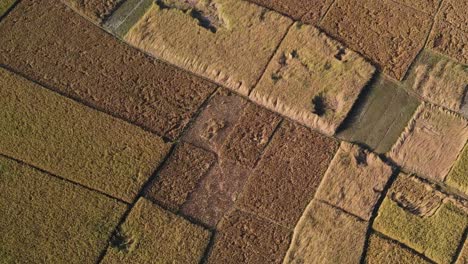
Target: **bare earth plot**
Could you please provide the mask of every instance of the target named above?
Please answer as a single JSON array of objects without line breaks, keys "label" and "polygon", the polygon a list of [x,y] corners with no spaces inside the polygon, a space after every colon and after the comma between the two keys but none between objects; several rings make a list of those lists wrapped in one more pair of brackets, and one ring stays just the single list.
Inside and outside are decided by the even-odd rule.
[{"label": "bare earth plot", "polygon": [[439,107],[425,103],[420,105],[407,127],[393,147],[388,156],[409,172],[414,172],[422,176],[441,182],[445,179],[450,169],[460,153],[468,139],[468,121],[457,115]]},{"label": "bare earth plot", "polygon": [[333,135],[337,128],[345,118],[363,88],[371,78],[375,68],[356,53],[347,49],[339,43],[328,37],[317,29],[311,26],[295,23],[291,28],[270,63],[259,83],[250,95],[251,99],[266,107],[283,114],[308,126],[328,135]]},{"label": "bare earth plot", "polygon": [[184,2],[172,0],[161,0],[156,2],[132,29],[125,35],[125,40],[131,44],[155,56],[212,80],[245,95],[251,90],[260,76],[270,57],[291,23],[289,19],[276,13],[246,2],[236,0],[190,1]]},{"label": "bare earth plot", "polygon": [[424,45],[426,37],[430,29],[431,21],[429,15],[425,13],[416,11],[410,7],[388,0],[379,1],[367,0],[337,0],[332,6],[319,25],[324,30],[341,41],[352,49],[358,51],[380,66],[385,73],[396,79],[401,80],[404,76],[411,63],[419,51]]},{"label": "bare earth plot", "polygon": [[13,160],[0,156],[0,226],[1,234],[0,253],[0,263],[93,263],[97,261],[100,254],[106,248],[108,239],[117,225],[127,206],[123,203],[98,193],[57,178]]},{"label": "bare earth plot", "polygon": [[357,143],[364,145],[378,153],[384,153],[388,152],[398,139],[416,110],[420,102],[416,97],[411,95],[398,83],[381,74],[359,98],[352,110],[340,127],[337,136],[341,139]]},{"label": "bare earth plot", "polygon": [[140,189],[148,179],[169,150],[170,144],[165,142],[159,137],[132,125],[103,113],[87,107],[26,80],[0,67],[0,117],[2,121],[0,125],[0,153],[23,161],[67,179],[108,194],[128,202],[135,198]]}]

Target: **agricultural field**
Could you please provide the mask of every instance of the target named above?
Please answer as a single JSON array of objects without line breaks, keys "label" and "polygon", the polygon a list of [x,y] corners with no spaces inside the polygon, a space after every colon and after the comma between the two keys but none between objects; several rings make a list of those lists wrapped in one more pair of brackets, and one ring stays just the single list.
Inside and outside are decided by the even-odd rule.
[{"label": "agricultural field", "polygon": [[0,0],[0,263],[99,263],[322,264],[468,264],[468,27],[468,0],[63,0]]}]

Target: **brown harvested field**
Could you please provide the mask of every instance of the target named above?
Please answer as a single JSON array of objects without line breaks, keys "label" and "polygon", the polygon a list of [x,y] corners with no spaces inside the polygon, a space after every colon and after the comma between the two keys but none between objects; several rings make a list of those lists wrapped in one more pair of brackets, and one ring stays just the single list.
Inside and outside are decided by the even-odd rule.
[{"label": "brown harvested field", "polygon": [[461,113],[468,87],[468,66],[459,64],[454,61],[429,50],[423,50],[413,64],[407,78],[404,83],[408,90],[412,90],[418,94],[427,101],[444,107],[453,111]]},{"label": "brown harvested field", "polygon": [[300,20],[307,24],[316,25],[325,14],[328,9],[333,2],[333,0],[247,0],[257,4],[271,9],[291,17],[296,20]]},{"label": "brown harvested field", "polygon": [[333,5],[322,21],[319,26],[331,35],[341,41],[352,49],[358,51],[380,66],[385,73],[396,79],[401,80],[404,76],[411,63],[425,43],[426,37],[430,29],[431,23],[430,16],[425,13],[416,11],[411,8],[389,0],[376,1],[370,0],[337,0]]},{"label": "brown harvested field", "polygon": [[116,116],[124,118],[162,136],[177,138],[191,117],[201,104],[215,89],[214,85],[166,64],[156,61],[133,49],[109,35],[75,13],[64,5],[51,0],[37,1],[25,0],[10,13],[7,19],[0,24],[0,63],[63,94]]},{"label": "brown harvested field", "polygon": [[15,74],[0,68],[0,125],[0,153],[21,160],[59,176],[105,193],[129,202],[134,199],[143,185],[149,178],[168,152],[170,145],[157,136],[116,118],[87,107],[24,79]]},{"label": "brown harvested field", "polygon": [[276,53],[259,83],[250,95],[251,99],[268,108],[283,114],[310,127],[328,135],[333,135],[338,127],[345,118],[363,88],[371,78],[375,68],[356,53],[347,49],[339,43],[331,39],[314,27],[295,23],[291,28]]},{"label": "brown harvested field", "polygon": [[406,170],[434,180],[442,182],[445,178],[468,139],[468,121],[457,115],[436,106],[424,103],[418,109],[399,139],[392,148],[388,155],[392,160],[399,164]]},{"label": "brown harvested field", "polygon": [[465,44],[468,42],[467,31],[466,27],[468,20],[465,13],[468,8],[468,1],[451,0],[447,0],[442,3],[441,8],[436,17],[434,25],[428,41],[427,47],[435,50],[453,58],[464,64],[468,64],[468,48]]},{"label": "brown harvested field", "polygon": [[260,217],[249,214],[239,210],[233,210],[223,218],[214,239],[214,243],[212,251],[209,256],[207,263],[213,264],[222,263],[230,264],[245,263],[281,263],[283,258],[286,253],[291,237],[291,231],[285,228],[270,222]]},{"label": "brown harvested field", "polygon": [[271,220],[287,227],[293,228],[307,205],[312,200],[329,164],[338,148],[338,143],[333,139],[321,135],[306,128],[285,120],[273,137],[272,140],[248,181],[237,203],[240,208]]},{"label": "brown harvested field", "polygon": [[366,253],[365,263],[372,264],[393,264],[397,263],[402,264],[428,264],[432,263],[432,262],[418,255],[411,250],[402,246],[395,242],[385,238],[379,235],[372,234],[370,238],[369,248]]},{"label": "brown harvested field", "polygon": [[381,74],[359,98],[353,109],[340,127],[337,137],[343,140],[349,141],[364,145],[378,153],[384,153],[388,152],[398,139],[419,105],[420,101],[403,89],[402,85]]},{"label": "brown harvested field", "polygon": [[367,222],[358,219],[326,204],[316,201],[312,201],[307,208],[296,226],[291,244],[285,259],[284,263],[298,264],[305,263],[321,263],[325,264],[344,263],[359,263],[361,256],[366,236]]},{"label": "brown harvested field", "polygon": [[197,263],[201,260],[209,240],[210,232],[178,216],[166,211],[143,198],[140,198],[133,207],[125,221],[118,229],[118,233],[114,236],[108,249],[101,263]]},{"label": "brown harvested field", "polygon": [[268,264],[272,263],[319,264],[363,263],[382,264],[467,264],[468,203],[468,141],[467,0],[35,0],[0,0],[0,264],[45,263]]},{"label": "brown harvested field", "polygon": [[376,155],[355,145],[343,142],[331,163],[319,188],[317,191],[316,198],[343,209],[348,212],[361,218],[368,221],[371,216],[375,206],[385,186],[392,174],[392,168],[386,164]]},{"label": "brown harvested field", "polygon": [[0,226],[1,234],[0,253],[0,263],[96,263],[102,251],[106,248],[108,239],[118,224],[120,218],[128,207],[123,203],[103,195],[52,176],[19,162],[0,156]]},{"label": "brown harvested field", "polygon": [[84,16],[88,17],[92,21],[98,23],[102,23],[105,18],[107,18],[118,5],[125,0],[61,0],[66,4]]},{"label": "brown harvested field", "polygon": [[[197,1],[182,2],[174,0],[157,1],[142,18],[125,36],[125,41],[153,55],[221,84],[242,94],[247,95],[262,73],[263,69],[292,22],[287,18],[275,13],[244,1],[230,0]],[[194,10],[200,17],[189,11]]]},{"label": "brown harvested field", "polygon": [[163,169],[159,172],[155,179],[150,183],[149,188],[146,192],[145,196],[160,203],[174,211],[178,211],[182,205],[186,202],[189,196],[199,184],[199,182],[208,172],[216,160],[215,154],[186,143],[180,143],[176,148],[164,165]]}]

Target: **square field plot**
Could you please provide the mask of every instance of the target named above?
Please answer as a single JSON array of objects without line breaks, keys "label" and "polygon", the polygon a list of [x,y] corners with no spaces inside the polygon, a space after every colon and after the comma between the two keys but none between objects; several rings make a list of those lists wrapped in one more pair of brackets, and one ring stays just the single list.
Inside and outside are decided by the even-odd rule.
[{"label": "square field plot", "polygon": [[127,208],[125,204],[98,193],[39,171],[28,166],[0,156],[0,228],[1,232],[0,263],[96,263],[101,253],[108,245],[108,240]]},{"label": "square field plot", "polygon": [[284,121],[275,134],[245,186],[237,203],[237,207],[272,220],[292,229],[312,199],[338,147],[338,143],[334,139],[326,137],[289,121]]},{"label": "square field plot", "polygon": [[125,0],[84,0],[86,1],[80,0],[63,0],[63,2],[81,14],[85,16],[92,21],[96,23],[100,23],[111,14],[118,5]]},{"label": "square field plot", "polygon": [[416,178],[400,174],[390,189],[387,196],[379,209],[378,214],[373,224],[373,228],[387,236],[404,244],[438,263],[451,263],[457,253],[457,249],[461,243],[465,229],[468,225],[468,209],[460,202],[436,190],[431,185],[427,184]]},{"label": "square field plot", "polygon": [[458,159],[452,168],[449,174],[446,179],[446,184],[459,190],[463,192],[468,196],[468,141],[462,152],[459,156]]},{"label": "square field plot", "polygon": [[331,39],[314,27],[295,23],[291,28],[269,65],[259,83],[252,92],[250,96],[251,99],[266,107],[274,110],[328,135],[333,135],[338,127],[345,118],[363,88],[371,78],[375,68],[356,53],[347,49],[339,43]]},{"label": "square field plot", "polygon": [[156,2],[126,35],[125,40],[131,44],[157,57],[215,81],[227,87],[246,95],[255,84],[287,29],[292,22],[287,18],[276,13],[247,2],[235,0],[193,1],[161,0]]},{"label": "square field plot", "polygon": [[316,198],[338,207],[363,219],[368,221],[381,194],[392,173],[392,168],[386,164],[376,155],[355,145],[343,142],[331,163],[317,192]]},{"label": "square field plot", "polygon": [[414,91],[427,101],[434,104],[442,106],[453,111],[458,112],[468,117],[468,66],[460,64],[444,56],[429,50],[424,50],[418,57],[411,68],[408,76],[403,85],[409,89]]},{"label": "square field plot", "polygon": [[390,0],[374,1],[376,0],[336,0],[320,24],[321,28],[347,45],[352,49],[361,53],[379,65],[385,73],[396,79],[401,80],[404,76],[406,71],[422,47],[423,47],[431,25],[431,18],[428,14],[414,10],[414,9]]},{"label": "square field plot", "polygon": [[330,264],[341,263],[346,264],[359,263],[364,246],[368,223],[326,204],[316,201],[312,201],[305,211],[295,228],[292,242],[285,259],[284,264],[292,264],[313,263]]},{"label": "square field plot", "polygon": [[390,158],[409,172],[413,172],[421,176],[429,178],[438,181],[444,181],[449,171],[465,144],[468,138],[468,121],[460,116],[424,102],[417,110],[415,114],[405,130],[391,150],[388,154]]},{"label": "square field plot", "polygon": [[186,220],[181,217],[164,210],[144,198],[140,198],[131,210],[125,222],[119,227],[117,235],[113,237],[111,244],[102,261],[103,264],[124,263],[199,263],[208,244],[211,235],[209,231]]}]

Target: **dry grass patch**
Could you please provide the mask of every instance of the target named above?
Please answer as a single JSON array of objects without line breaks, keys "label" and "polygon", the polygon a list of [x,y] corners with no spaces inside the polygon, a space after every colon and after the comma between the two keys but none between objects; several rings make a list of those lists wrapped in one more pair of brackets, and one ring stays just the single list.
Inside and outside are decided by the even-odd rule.
[{"label": "dry grass patch", "polygon": [[432,105],[425,103],[420,105],[406,129],[387,155],[392,159],[408,171],[417,173],[419,175],[443,182],[444,180],[468,138],[468,121],[455,114]]},{"label": "dry grass patch", "polygon": [[373,211],[374,207],[378,200],[385,185],[392,174],[392,168],[386,164],[376,155],[349,143],[343,142],[331,163],[317,192],[316,198],[332,204],[366,220],[369,220]]},{"label": "dry grass patch", "polygon": [[425,49],[418,57],[411,69],[409,76],[405,81],[405,86],[413,90],[420,95],[427,101],[444,107],[456,112],[461,112],[465,102],[464,102],[468,87],[468,66],[459,64],[445,57]]},{"label": "dry grass patch", "polygon": [[0,153],[13,157],[65,178],[71,180],[129,202],[135,198],[142,186],[149,178],[168,152],[170,144],[166,143],[159,137],[130,124],[85,106],[26,80],[0,67]]},{"label": "dry grass patch", "polygon": [[0,263],[97,263],[100,254],[106,247],[110,236],[127,208],[125,204],[95,192],[49,175],[28,166],[0,156],[0,228],[1,232]]},{"label": "dry grass patch", "polygon": [[339,43],[331,39],[314,27],[296,23],[290,30],[269,65],[261,80],[250,95],[251,99],[265,106],[326,134],[333,135],[350,110],[360,92],[370,79],[374,71],[374,67],[368,63],[356,53],[347,49]]},{"label": "dry grass patch", "polygon": [[283,263],[292,263],[296,264],[309,263],[335,264],[336,263],[359,263],[364,246],[367,229],[367,223],[328,205],[317,201],[312,201],[307,208],[295,228],[292,242],[285,259]]},{"label": "dry grass patch", "polygon": [[467,209],[459,202],[435,190],[430,186],[413,177],[410,177],[400,174],[382,204],[373,225],[376,230],[407,245],[422,254],[439,263],[449,263],[454,259],[458,246],[461,242],[465,228],[468,226],[468,222]]},{"label": "dry grass patch", "polygon": [[232,0],[194,1],[167,0],[158,0],[131,30],[127,34],[125,38],[129,43],[155,56],[213,80],[243,94],[247,94],[253,87],[291,22],[289,19],[278,14],[244,1]]},{"label": "dry grass patch", "polygon": [[199,226],[197,226],[178,216],[162,209],[144,198],[140,198],[131,210],[125,222],[119,227],[118,232],[113,238],[110,246],[102,262],[103,264],[110,263],[198,263],[201,259],[210,239],[210,232]]}]

